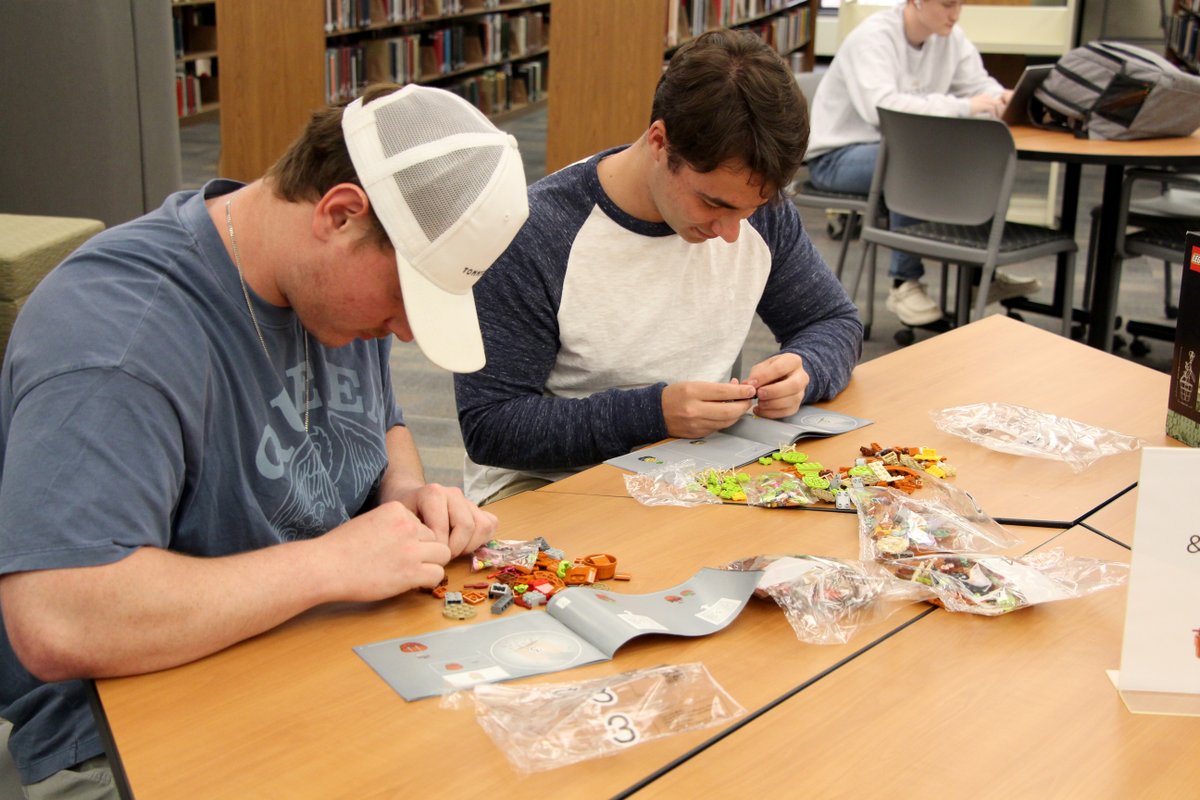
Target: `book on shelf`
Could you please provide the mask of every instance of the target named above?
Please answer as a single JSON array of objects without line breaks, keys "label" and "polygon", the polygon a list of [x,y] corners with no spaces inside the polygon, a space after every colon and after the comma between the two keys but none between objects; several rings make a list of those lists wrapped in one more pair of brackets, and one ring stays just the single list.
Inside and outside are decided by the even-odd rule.
[{"label": "book on shelf", "polygon": [[705,568],[684,583],[657,593],[629,595],[583,586],[562,589],[550,599],[544,612],[536,610],[520,611],[498,619],[353,647],[356,654],[403,698],[410,701],[435,696],[477,685],[555,672],[615,658],[616,651],[631,639],[652,633],[693,638],[712,634],[728,626],[742,611],[760,580],[761,571],[740,571]]},{"label": "book on shelf", "polygon": [[779,449],[807,438],[823,438],[851,431],[872,424],[871,420],[813,406],[802,406],[795,414],[779,419],[767,419],[748,414],[723,431],[695,439],[675,439],[608,459],[604,463],[638,473],[648,473],[665,464],[687,460],[693,461],[700,468],[730,469],[750,463]]}]

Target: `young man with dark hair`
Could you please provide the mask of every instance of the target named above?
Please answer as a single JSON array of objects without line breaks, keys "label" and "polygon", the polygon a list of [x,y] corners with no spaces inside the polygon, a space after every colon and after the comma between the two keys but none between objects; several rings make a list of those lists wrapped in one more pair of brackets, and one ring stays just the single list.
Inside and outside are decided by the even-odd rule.
[{"label": "young man with dark hair", "polygon": [[[802,163],[808,134],[807,108],[790,71],[779,55],[752,33],[715,30],[678,49],[658,84],[648,130],[633,144],[608,150],[542,179],[530,188],[530,220],[476,290],[488,364],[474,376],[456,376],[456,398],[467,454],[464,483],[469,498],[481,503],[534,487],[667,436],[697,438],[726,428],[751,409],[765,418],[793,414],[801,404],[828,399],[844,388],[861,352],[862,327],[855,308],[808,238],[794,206],[781,194]],[[751,367],[744,383],[729,377],[756,312],[779,340],[780,352]]]},{"label": "young man with dark hair", "polygon": [[512,239],[527,213],[524,175],[515,141],[455,94],[430,88],[391,86],[341,108],[318,111],[298,141],[266,176],[247,185],[221,180],[172,196],[155,212],[97,235],[48,275],[29,298],[13,330],[0,378],[0,717],[13,724],[7,743],[28,797],[116,797],[80,679],[141,673],[176,666],[225,648],[323,603],[378,600],[440,582],[447,562],[493,537],[497,521],[454,489],[425,483],[415,445],[393,396],[389,363],[391,337],[417,341],[431,360],[449,369],[477,369],[483,353],[471,292],[473,284]]}]

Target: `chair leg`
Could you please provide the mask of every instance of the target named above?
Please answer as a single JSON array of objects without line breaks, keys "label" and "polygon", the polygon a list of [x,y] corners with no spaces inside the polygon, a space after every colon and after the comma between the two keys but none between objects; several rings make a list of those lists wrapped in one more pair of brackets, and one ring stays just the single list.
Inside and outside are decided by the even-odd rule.
[{"label": "chair leg", "polygon": [[876,256],[875,244],[870,244],[870,258],[865,260],[864,267],[867,271],[867,288],[865,301],[866,305],[863,317],[864,331],[865,335],[869,337],[870,331],[873,324],[874,310],[874,302],[876,287]]},{"label": "chair leg", "polygon": [[975,307],[973,315],[968,314],[968,318],[981,319],[985,316],[986,311],[988,290],[990,286],[995,273],[995,260],[989,260],[982,266],[981,270],[979,287],[976,293]]},{"label": "chair leg", "polygon": [[859,215],[857,211],[853,210],[849,210],[847,214],[846,228],[843,234],[837,263],[835,273],[836,277],[841,281],[844,269],[844,266],[852,236],[853,229]]},{"label": "chair leg", "polygon": [[1076,256],[1074,252],[1068,252],[1065,264],[1064,277],[1065,285],[1063,291],[1062,326],[1062,335],[1067,338],[1071,338],[1071,333],[1073,320],[1075,271],[1076,267]]}]

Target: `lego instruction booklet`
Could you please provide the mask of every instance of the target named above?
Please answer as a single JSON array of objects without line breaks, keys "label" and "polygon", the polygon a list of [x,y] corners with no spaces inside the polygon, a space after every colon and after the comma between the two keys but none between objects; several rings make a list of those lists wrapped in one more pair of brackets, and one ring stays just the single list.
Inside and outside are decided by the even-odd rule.
[{"label": "lego instruction booklet", "polygon": [[727,429],[702,438],[673,440],[608,459],[604,463],[641,474],[649,473],[664,464],[686,460],[694,461],[699,468],[729,469],[743,465],[776,451],[780,446],[793,443],[804,438],[821,438],[840,434],[872,424],[871,420],[812,406],[803,406],[794,414],[777,420],[761,418],[748,413]]},{"label": "lego instruction booklet", "polygon": [[554,594],[543,610],[530,610],[486,622],[471,624],[354,647],[354,651],[403,698],[410,701],[493,682],[554,672],[614,658],[617,649],[636,636],[652,633],[694,637],[721,631],[742,611],[758,583],[762,571],[736,571],[705,568],[681,585],[656,593],[632,595],[585,587],[572,587]]}]

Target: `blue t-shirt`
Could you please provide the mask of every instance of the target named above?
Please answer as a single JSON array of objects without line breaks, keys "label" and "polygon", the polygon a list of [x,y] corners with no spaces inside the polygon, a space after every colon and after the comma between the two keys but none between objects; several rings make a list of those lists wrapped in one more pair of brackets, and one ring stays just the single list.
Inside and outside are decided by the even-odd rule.
[{"label": "blue t-shirt", "polygon": [[[385,431],[404,422],[392,392],[389,368],[390,337],[328,350],[309,337],[306,381],[305,333],[292,309],[274,307],[251,294],[266,350],[253,325],[236,269],[203,201],[236,189],[240,184],[214,180],[201,191],[174,194],[155,212],[97,235],[50,273],[28,299],[13,330],[0,380],[0,573],[109,564],[147,546],[199,556],[223,556],[323,534],[371,504],[387,461]],[[0,626],[0,716],[15,724],[9,747],[26,784],[103,752],[79,681],[44,684],[24,670]],[[253,235],[253,220],[246,220],[240,236]],[[303,426],[307,387],[309,431]]]}]

